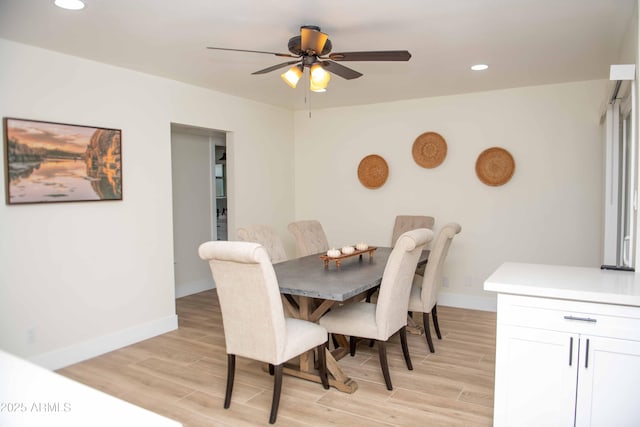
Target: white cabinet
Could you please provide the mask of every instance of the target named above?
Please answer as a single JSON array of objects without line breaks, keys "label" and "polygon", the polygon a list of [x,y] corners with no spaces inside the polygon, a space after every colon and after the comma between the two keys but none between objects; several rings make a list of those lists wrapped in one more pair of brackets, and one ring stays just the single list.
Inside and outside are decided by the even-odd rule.
[{"label": "white cabinet", "polygon": [[569,338],[563,333],[514,326],[500,325],[498,329],[496,363],[496,378],[494,426],[572,426],[575,412],[576,382],[577,366],[568,364],[570,352]]},{"label": "white cabinet", "polygon": [[494,425],[507,427],[526,426],[640,426],[640,308],[516,295],[498,294],[498,313]]},{"label": "white cabinet", "polygon": [[589,359],[581,363],[578,378],[578,388],[576,409],[576,426],[640,426],[640,342],[625,340],[586,336],[588,351],[585,347],[584,357]]}]

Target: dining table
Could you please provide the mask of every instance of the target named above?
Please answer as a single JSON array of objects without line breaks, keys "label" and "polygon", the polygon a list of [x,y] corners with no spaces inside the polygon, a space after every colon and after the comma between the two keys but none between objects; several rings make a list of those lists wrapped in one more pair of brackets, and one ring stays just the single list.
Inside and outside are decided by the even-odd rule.
[{"label": "dining table", "polygon": [[[316,254],[288,260],[273,265],[279,285],[284,307],[291,317],[316,322],[329,310],[336,305],[359,302],[364,299],[367,292],[381,284],[386,264],[393,248],[387,247],[375,247],[365,253],[343,259],[338,263],[324,263],[324,253]],[[326,349],[326,361],[330,385],[343,392],[352,393],[357,390],[357,383],[344,372],[337,362],[349,352],[348,340],[345,336],[335,335],[336,347],[332,350]],[[310,351],[300,355],[299,365],[285,365],[282,373],[317,382],[321,381],[314,364],[314,352]],[[429,250],[424,250],[421,254],[418,265],[426,264],[429,254]]]}]

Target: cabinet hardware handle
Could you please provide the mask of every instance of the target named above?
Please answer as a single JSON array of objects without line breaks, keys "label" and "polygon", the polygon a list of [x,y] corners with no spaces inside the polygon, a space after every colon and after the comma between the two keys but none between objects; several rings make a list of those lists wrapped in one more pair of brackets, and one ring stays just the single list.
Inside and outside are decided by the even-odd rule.
[{"label": "cabinet hardware handle", "polygon": [[573,337],[570,337],[570,341],[569,356],[569,366],[572,366],[572,361],[573,343]]},{"label": "cabinet hardware handle", "polygon": [[563,317],[566,320],[572,320],[588,322],[595,323],[597,322],[597,319],[585,317],[578,317],[569,315],[567,315]]},{"label": "cabinet hardware handle", "polygon": [[590,342],[588,338],[586,341],[585,362],[585,368],[588,368],[589,354],[589,346]]}]

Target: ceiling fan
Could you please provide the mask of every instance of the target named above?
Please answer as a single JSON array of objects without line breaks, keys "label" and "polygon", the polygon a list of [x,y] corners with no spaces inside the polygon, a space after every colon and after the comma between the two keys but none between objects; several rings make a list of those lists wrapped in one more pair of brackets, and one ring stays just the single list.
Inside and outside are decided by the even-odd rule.
[{"label": "ceiling fan", "polygon": [[361,77],[362,73],[337,63],[344,61],[407,61],[411,58],[411,54],[405,50],[375,51],[367,51],[332,53],[332,44],[327,34],[323,33],[318,26],[305,25],[300,28],[300,35],[290,38],[288,44],[289,53],[284,53],[215,47],[207,47],[207,49],[244,52],[270,54],[280,57],[293,58],[297,59],[274,65],[254,72],[254,75],[268,73],[294,64],[296,64],[281,76],[286,83],[295,88],[305,68],[310,68],[310,89],[315,92],[325,92],[331,73],[348,80]]}]

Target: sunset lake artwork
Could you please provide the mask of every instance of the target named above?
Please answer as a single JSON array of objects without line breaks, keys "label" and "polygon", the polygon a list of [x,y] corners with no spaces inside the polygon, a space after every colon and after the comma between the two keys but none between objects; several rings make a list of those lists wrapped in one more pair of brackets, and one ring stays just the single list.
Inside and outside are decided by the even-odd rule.
[{"label": "sunset lake artwork", "polygon": [[7,203],[12,204],[81,201],[122,200],[121,130],[5,118],[5,149],[7,172]]}]

